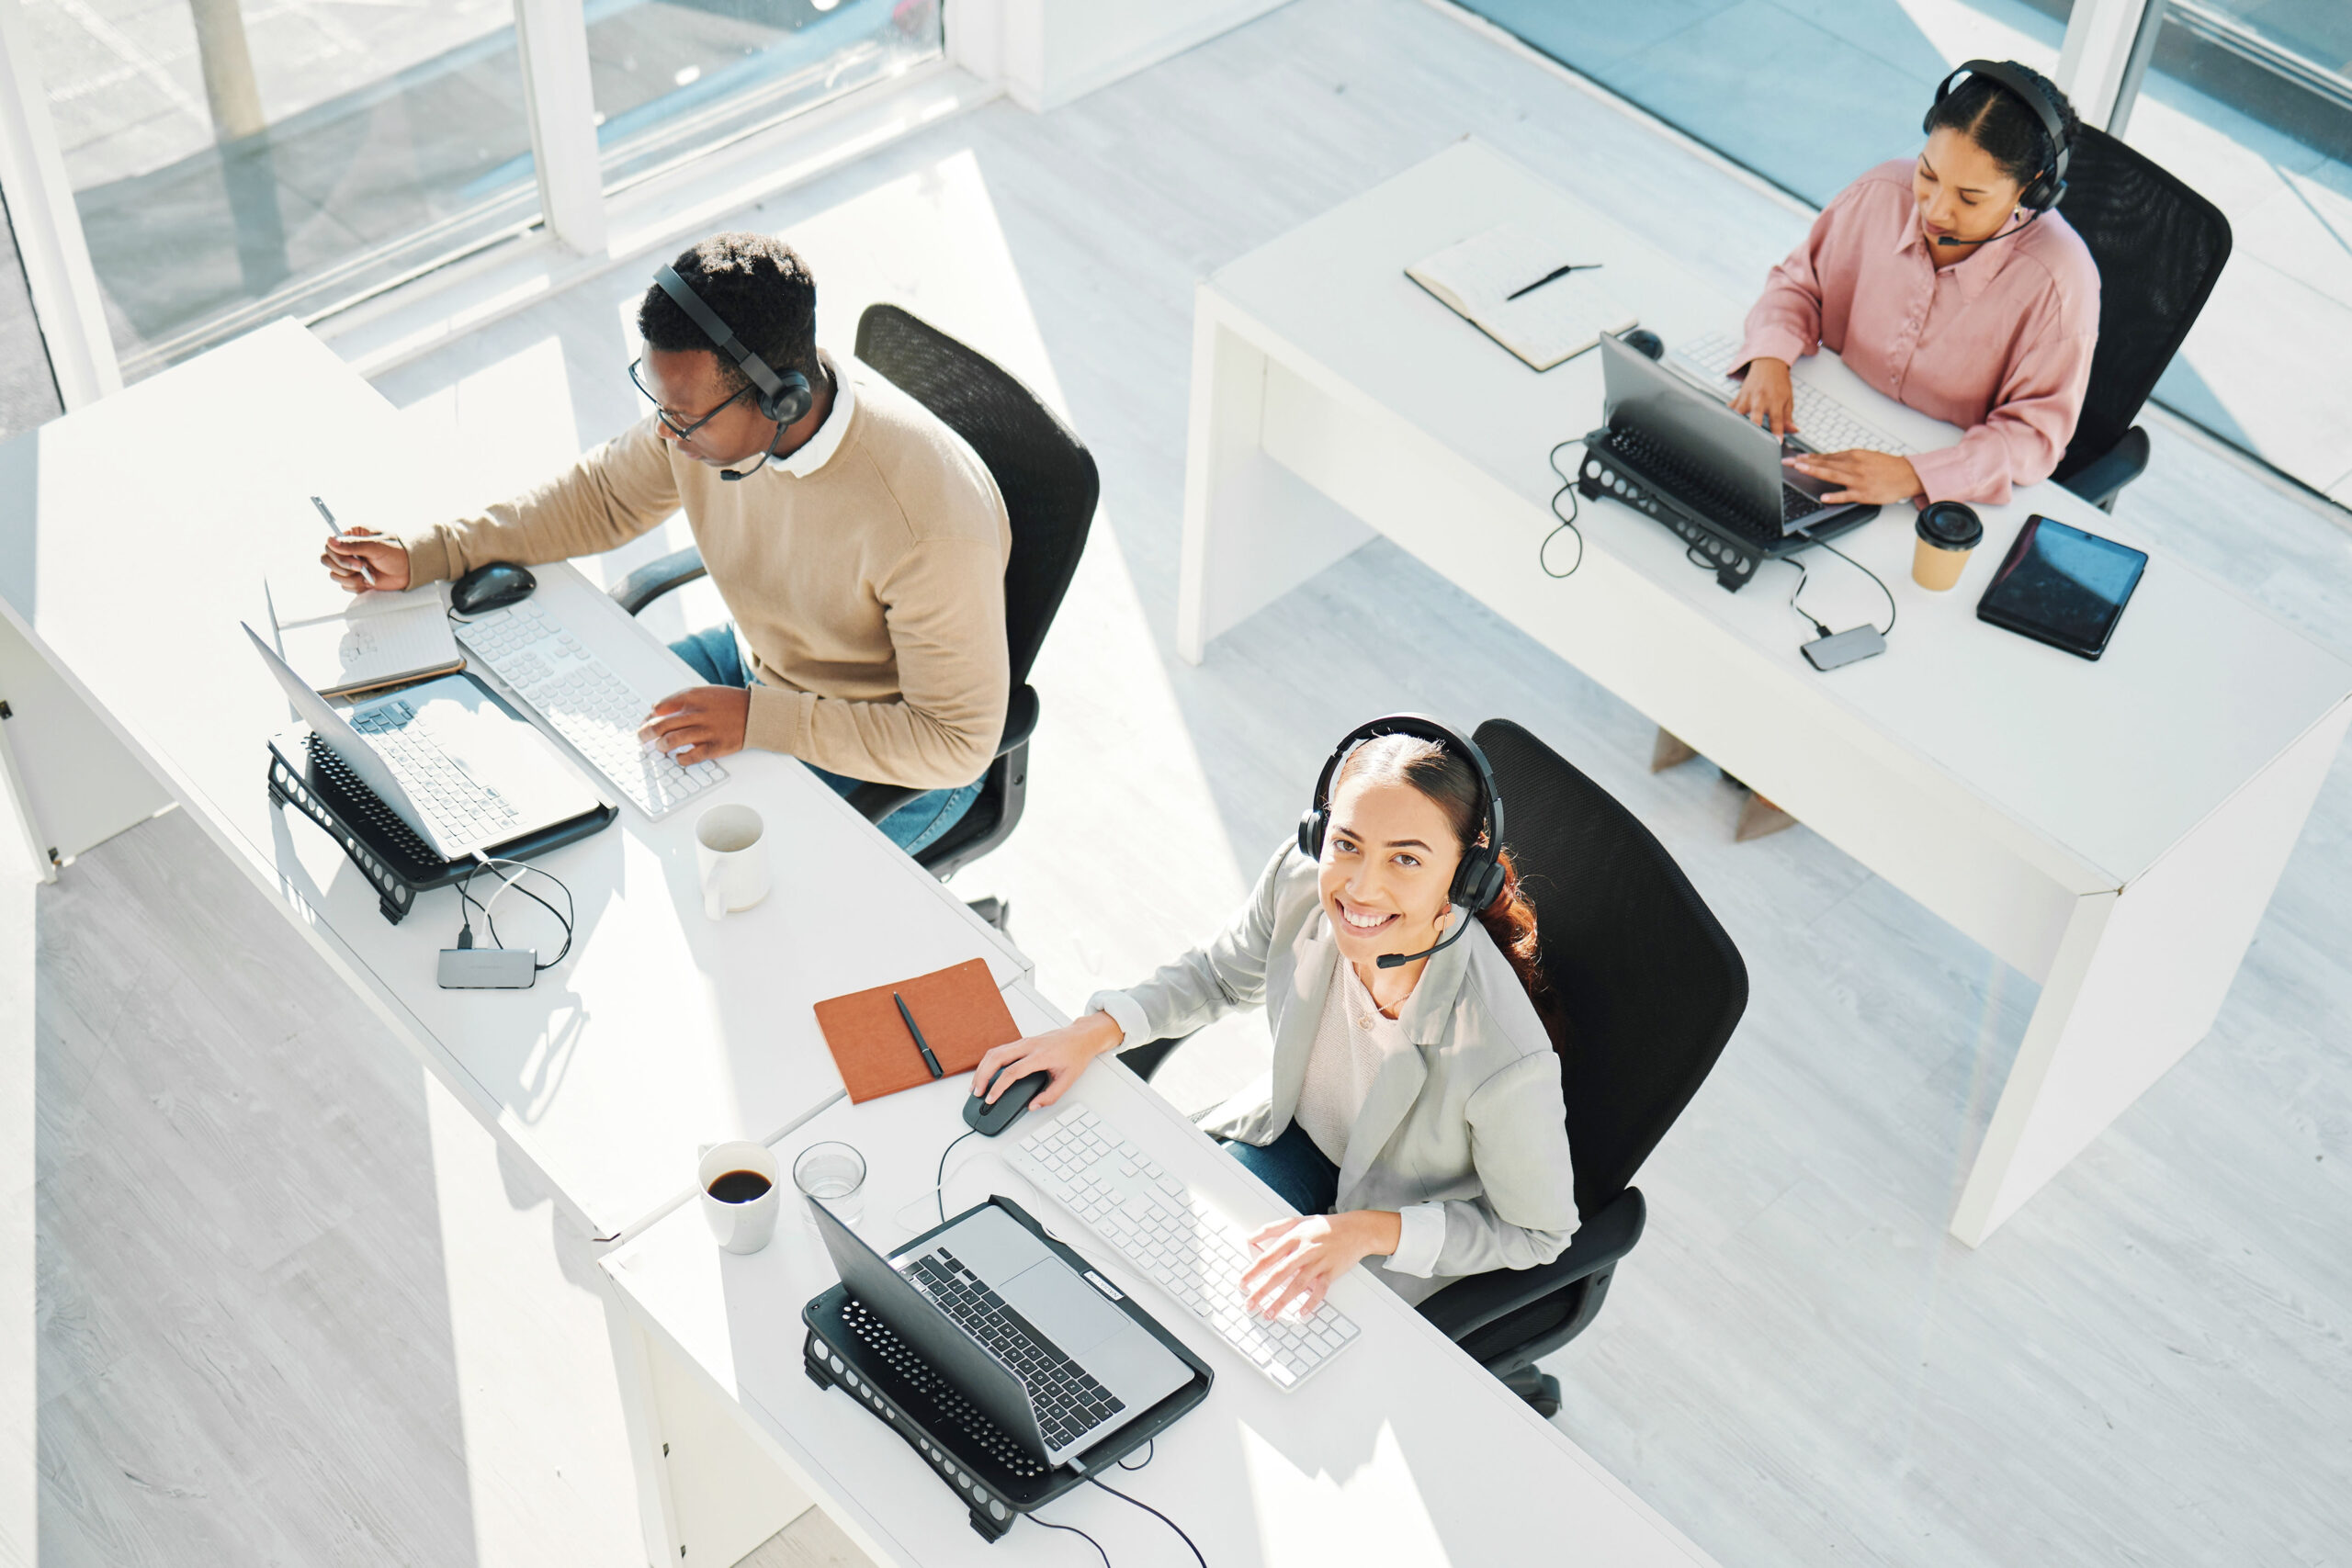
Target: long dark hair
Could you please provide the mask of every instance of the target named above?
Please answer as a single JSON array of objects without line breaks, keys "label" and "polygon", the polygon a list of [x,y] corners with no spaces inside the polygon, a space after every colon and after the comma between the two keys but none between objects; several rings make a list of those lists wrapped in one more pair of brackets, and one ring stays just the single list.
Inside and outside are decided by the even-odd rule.
[{"label": "long dark hair", "polygon": [[[1351,777],[1367,776],[1376,783],[1406,783],[1437,806],[1446,818],[1464,856],[1478,844],[1483,829],[1481,785],[1472,763],[1435,742],[1409,735],[1385,735],[1363,741],[1349,752],[1333,780],[1332,790]],[[1550,1030],[1549,989],[1540,967],[1536,915],[1506,851],[1499,859],[1506,874],[1501,891],[1486,908],[1473,911],[1507,960]]]}]

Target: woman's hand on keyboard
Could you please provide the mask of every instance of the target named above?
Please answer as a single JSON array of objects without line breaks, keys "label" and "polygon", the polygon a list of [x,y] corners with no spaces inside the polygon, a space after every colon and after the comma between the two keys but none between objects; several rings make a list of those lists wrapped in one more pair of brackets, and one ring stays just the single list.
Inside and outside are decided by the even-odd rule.
[{"label": "woman's hand on keyboard", "polygon": [[396,539],[377,535],[371,528],[354,526],[331,538],[320,558],[338,586],[355,593],[371,589],[392,592],[411,587],[409,556],[404,545]]},{"label": "woman's hand on keyboard", "polygon": [[1108,1014],[1097,1011],[1055,1030],[991,1048],[978,1060],[969,1092],[991,1102],[1013,1083],[1040,1071],[1048,1073],[1051,1082],[1032,1102],[1035,1110],[1053,1106],[1095,1056],[1117,1048],[1124,1041],[1124,1032]]},{"label": "woman's hand on keyboard", "polygon": [[654,705],[651,716],[639,730],[639,740],[652,742],[683,766],[714,760],[743,750],[748,719],[749,695],[745,689],[719,686],[700,686],[675,693]]},{"label": "woman's hand on keyboard", "polygon": [[1793,415],[1794,394],[1788,363],[1776,358],[1759,357],[1748,363],[1740,389],[1732,399],[1729,408],[1753,423],[1763,424],[1777,435],[1784,435],[1796,429]]},{"label": "woman's hand on keyboard", "polygon": [[1306,1216],[1274,1222],[1252,1233],[1248,1243],[1260,1255],[1241,1275],[1240,1286],[1250,1311],[1272,1320],[1286,1311],[1303,1318],[1319,1307],[1333,1282],[1367,1257],[1393,1255],[1401,1241],[1401,1216],[1394,1211],[1353,1211],[1335,1214]]},{"label": "woman's hand on keyboard", "polygon": [[1822,496],[1829,503],[1883,504],[1910,499],[1922,493],[1924,487],[1908,458],[1861,448],[1831,453],[1783,458],[1785,464],[1815,479],[1841,487]]}]

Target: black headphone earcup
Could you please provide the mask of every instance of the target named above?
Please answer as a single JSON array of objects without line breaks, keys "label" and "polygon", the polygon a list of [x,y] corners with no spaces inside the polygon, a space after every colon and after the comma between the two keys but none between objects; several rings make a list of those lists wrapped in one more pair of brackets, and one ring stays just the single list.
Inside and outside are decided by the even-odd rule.
[{"label": "black headphone earcup", "polygon": [[1311,808],[1301,815],[1297,836],[1300,852],[1310,861],[1319,861],[1320,843],[1324,835],[1325,812],[1319,808]]},{"label": "black headphone earcup", "polygon": [[763,417],[784,425],[796,423],[807,415],[813,404],[813,393],[806,377],[796,371],[785,373],[779,379],[780,384],[775,395],[760,397],[758,406]]}]

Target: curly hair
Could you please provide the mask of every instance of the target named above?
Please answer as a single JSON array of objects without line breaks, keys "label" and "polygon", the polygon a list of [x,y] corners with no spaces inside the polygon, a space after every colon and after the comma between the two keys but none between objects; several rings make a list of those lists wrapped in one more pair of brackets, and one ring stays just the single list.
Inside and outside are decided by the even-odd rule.
[{"label": "curly hair", "polygon": [[[797,369],[814,385],[820,378],[815,346],[815,282],[806,264],[790,245],[771,236],[741,231],[716,235],[682,253],[671,264],[683,279],[744,344],[780,374]],[[648,349],[670,352],[715,349],[712,341],[657,283],[649,287],[637,312],[639,336]],[[718,355],[718,367],[730,391],[743,387],[748,378],[731,359]]]},{"label": "curly hair", "polygon": [[[2015,92],[1991,77],[1972,73],[1928,111],[1928,130],[1953,129],[1972,139],[2021,188],[2046,170],[2054,170],[2060,147],[2052,147],[2041,119]],[[2005,66],[2030,81],[2054,111],[2063,130],[2062,146],[2071,146],[2078,135],[2080,121],[2066,95],[2039,73],[2016,62],[2004,62]]]},{"label": "curly hair", "polygon": [[[1378,783],[1406,783],[1436,805],[1445,816],[1464,855],[1475,848],[1483,832],[1482,789],[1476,772],[1467,761],[1440,744],[1415,736],[1394,734],[1369,739],[1350,750],[1331,784],[1333,793],[1351,777],[1366,776]],[[1557,1043],[1560,1037],[1549,1007],[1548,985],[1541,966],[1535,908],[1522,889],[1508,852],[1498,857],[1506,874],[1503,888],[1486,908],[1473,911],[1510,965]]]}]

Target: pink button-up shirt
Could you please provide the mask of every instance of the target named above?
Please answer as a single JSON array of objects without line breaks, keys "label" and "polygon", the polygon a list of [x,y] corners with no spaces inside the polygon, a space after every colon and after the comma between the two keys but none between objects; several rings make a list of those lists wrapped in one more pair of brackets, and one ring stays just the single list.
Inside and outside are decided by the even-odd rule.
[{"label": "pink button-up shirt", "polygon": [[1912,162],[1900,159],[1871,169],[1839,194],[1816,220],[1806,240],[1774,270],[1746,322],[1741,365],[1761,356],[1793,362],[1825,344],[1871,386],[1917,410],[1965,429],[1959,444],[1910,457],[1928,501],[2007,502],[2012,486],[2039,482],[2053,471],[2073,434],[2083,400],[2097,337],[2099,284],[2097,268],[2080,238],[2055,211],[1943,269],[1935,268],[1914,199]]}]

